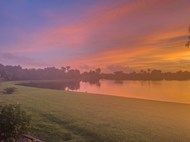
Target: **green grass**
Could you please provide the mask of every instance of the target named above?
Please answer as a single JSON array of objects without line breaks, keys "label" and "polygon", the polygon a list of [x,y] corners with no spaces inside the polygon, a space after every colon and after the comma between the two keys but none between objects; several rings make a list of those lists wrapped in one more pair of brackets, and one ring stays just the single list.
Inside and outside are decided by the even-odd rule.
[{"label": "green grass", "polygon": [[32,114],[33,126],[31,133],[36,137],[48,142],[61,142],[65,141],[74,142],[190,142],[190,105],[173,103],[169,103],[126,98],[102,95],[91,95],[83,93],[68,92],[55,90],[34,88],[14,85],[14,82],[6,82],[0,84],[0,90],[9,87],[16,87],[17,91],[13,94],[10,95],[0,94],[0,103],[20,103],[23,108],[29,113]]}]

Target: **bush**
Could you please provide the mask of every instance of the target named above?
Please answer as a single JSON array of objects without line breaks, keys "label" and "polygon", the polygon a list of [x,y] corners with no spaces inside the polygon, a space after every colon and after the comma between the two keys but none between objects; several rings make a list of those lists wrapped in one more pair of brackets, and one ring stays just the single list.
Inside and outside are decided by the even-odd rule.
[{"label": "bush", "polygon": [[8,105],[1,105],[0,108],[0,141],[7,142],[14,142],[21,138],[24,133],[25,135],[28,131],[30,127],[31,117],[28,115],[27,115],[25,111],[21,110],[20,106],[18,105],[14,105],[10,104]]},{"label": "bush", "polygon": [[6,88],[3,90],[3,94],[13,94],[16,90],[16,88],[12,87],[8,87],[10,88]]}]

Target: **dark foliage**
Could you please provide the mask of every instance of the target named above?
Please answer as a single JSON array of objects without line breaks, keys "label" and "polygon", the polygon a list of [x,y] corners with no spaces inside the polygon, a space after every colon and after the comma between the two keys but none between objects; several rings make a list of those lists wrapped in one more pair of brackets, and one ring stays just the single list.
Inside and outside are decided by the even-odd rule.
[{"label": "dark foliage", "polygon": [[190,72],[186,71],[179,71],[174,73],[168,72],[164,73],[160,70],[152,70],[148,69],[147,71],[143,70],[139,72],[124,73],[123,71],[118,71],[113,73],[109,73],[105,74],[106,73],[101,73],[101,69],[99,68],[95,70],[91,70],[88,72],[80,73],[80,71],[76,69],[73,69],[69,66],[65,67],[61,67],[61,69],[58,69],[54,67],[50,67],[42,69],[24,69],[19,66],[5,66],[1,64],[0,65],[0,80],[49,80],[66,79],[70,79],[86,81],[91,82],[97,82],[101,79],[105,79],[124,80],[189,80],[190,78]]},{"label": "dark foliage", "polygon": [[148,71],[141,70],[139,73],[135,72],[127,73],[121,72],[123,71],[114,72],[114,74],[103,74],[102,73],[101,78],[105,79],[122,80],[159,80],[157,81],[162,80],[189,80],[190,78],[190,72],[186,71],[179,71],[174,73],[168,72],[164,73],[160,70],[151,70],[153,71],[147,70]]},{"label": "dark foliage", "polygon": [[16,90],[16,88],[14,87],[8,87],[10,88],[6,88],[3,90],[3,94],[13,94]]},{"label": "dark foliage", "polygon": [[79,79],[80,77],[80,71],[76,69],[71,69],[68,65],[67,67],[63,67],[60,69],[58,69],[54,67],[49,67],[42,69],[24,69],[20,66],[5,66],[1,64],[0,65],[0,80],[5,80],[9,81],[16,80],[42,80],[46,79],[47,80],[64,79],[73,79],[71,78]]},{"label": "dark foliage", "polygon": [[0,108],[0,141],[3,142],[14,142],[21,138],[23,134],[27,133],[29,129],[31,120],[30,116],[26,114],[26,112],[21,109],[19,105],[16,105],[10,104],[8,105],[1,105]]}]

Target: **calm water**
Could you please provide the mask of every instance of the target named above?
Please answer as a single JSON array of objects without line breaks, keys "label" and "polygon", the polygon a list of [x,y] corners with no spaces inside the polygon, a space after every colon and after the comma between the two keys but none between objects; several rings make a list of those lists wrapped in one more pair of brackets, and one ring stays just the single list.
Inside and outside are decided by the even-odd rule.
[{"label": "calm water", "polygon": [[85,92],[99,94],[128,97],[133,98],[138,98],[154,100],[167,101],[173,102],[188,103],[190,104],[190,81],[121,81],[105,80],[101,80],[98,82],[90,82],[92,83],[86,82],[65,82],[61,81],[41,82],[35,82],[22,84],[22,85],[29,86],[44,88],[67,90],[70,91]]},{"label": "calm water", "polygon": [[93,85],[88,83],[80,82],[80,88],[74,91],[82,92],[86,92],[99,94],[103,94],[117,96],[129,97],[134,98],[138,98],[155,100],[166,101],[175,102],[186,103],[190,103],[190,81],[127,81],[119,82],[107,80],[101,80],[99,85]]}]

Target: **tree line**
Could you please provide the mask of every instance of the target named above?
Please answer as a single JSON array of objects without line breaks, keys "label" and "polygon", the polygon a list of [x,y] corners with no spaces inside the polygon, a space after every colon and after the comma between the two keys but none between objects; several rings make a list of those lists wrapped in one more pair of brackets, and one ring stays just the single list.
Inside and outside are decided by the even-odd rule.
[{"label": "tree line", "polygon": [[182,71],[172,72],[174,73],[170,72],[163,72],[160,70],[153,69],[153,70],[148,69],[147,71],[143,70],[142,70],[139,72],[123,73],[125,72],[119,71],[109,74],[102,74],[102,78],[106,79],[121,80],[189,80],[190,78],[190,72],[186,71]]},{"label": "tree line", "polygon": [[160,70],[153,69],[152,71],[151,69],[143,70],[136,72],[126,73],[122,71],[119,71],[111,73],[102,73],[100,68],[86,72],[81,73],[80,70],[76,69],[72,69],[70,66],[62,67],[60,69],[53,67],[49,67],[42,69],[25,69],[20,66],[18,66],[4,65],[0,64],[0,80],[12,81],[17,80],[49,80],[66,79],[79,80],[91,82],[91,83],[96,82],[101,79],[125,80],[189,80],[190,78],[190,72],[186,71],[168,72],[163,72]]}]

